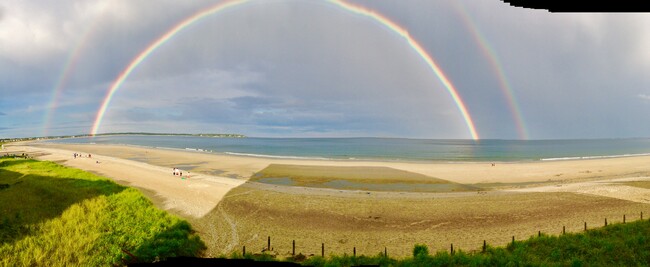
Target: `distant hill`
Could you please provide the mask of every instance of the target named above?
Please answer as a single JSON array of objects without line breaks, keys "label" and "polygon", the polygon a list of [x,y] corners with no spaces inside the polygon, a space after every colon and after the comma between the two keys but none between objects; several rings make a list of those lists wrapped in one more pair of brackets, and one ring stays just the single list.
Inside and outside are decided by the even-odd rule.
[{"label": "distant hill", "polygon": [[[140,135],[163,136],[195,136],[202,137],[225,138],[246,138],[246,136],[241,134],[212,133],[201,133],[197,134],[179,133],[160,133],[138,132],[124,132],[120,133],[107,133],[97,134],[94,136],[104,136],[127,135]],[[0,143],[14,142],[23,141],[28,141],[48,139],[74,138],[83,137],[89,137],[93,135],[89,134],[79,134],[77,135],[54,136],[38,137],[9,138],[0,139]]]}]

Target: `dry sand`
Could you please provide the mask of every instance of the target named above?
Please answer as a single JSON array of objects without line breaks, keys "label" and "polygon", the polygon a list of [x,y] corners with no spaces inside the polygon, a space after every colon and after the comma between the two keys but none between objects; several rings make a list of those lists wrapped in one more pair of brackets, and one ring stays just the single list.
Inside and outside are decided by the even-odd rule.
[{"label": "dry sand", "polygon": [[[185,217],[201,218],[213,209],[230,190],[244,183],[242,180],[195,173],[184,173],[184,177],[174,176],[171,168],[163,167],[117,157],[96,154],[88,151],[78,150],[65,150],[48,147],[38,147],[10,144],[1,152],[20,154],[25,153],[38,159],[52,161],[67,166],[89,171],[112,179],[121,184],[140,189],[144,193],[158,206]],[[76,152],[84,155],[75,159],[72,154]],[[91,153],[92,157],[88,159],[88,153]]]},{"label": "dry sand", "polygon": [[[299,252],[306,254],[320,254],[320,244],[325,242],[327,253],[350,253],[355,246],[359,254],[376,254],[386,247],[392,256],[407,256],[415,243],[426,243],[434,250],[447,249],[452,242],[456,248],[467,250],[477,249],[485,239],[492,245],[504,245],[514,236],[518,239],[526,238],[540,231],[553,234],[559,234],[564,225],[570,233],[580,231],[586,221],[590,227],[601,226],[605,217],[611,222],[621,221],[624,213],[631,220],[639,217],[640,212],[650,215],[650,190],[647,186],[650,180],[650,157],[640,157],[520,163],[497,163],[494,167],[488,163],[432,163],[290,160],[246,157],[128,146],[100,145],[51,145],[37,144],[4,146],[10,151],[34,155],[41,159],[55,161],[65,165],[95,172],[140,189],[160,207],[180,215],[189,220],[209,247],[206,256],[214,256],[239,251],[244,244],[250,252],[259,252],[266,246],[267,236],[272,236],[274,252],[284,256],[291,248],[291,240],[296,240]],[[271,164],[352,167],[356,166],[387,167],[463,184],[488,183],[499,189],[486,192],[435,193],[403,192],[379,192],[271,185],[245,181],[254,174]],[[191,171],[192,178],[184,180],[170,174],[173,166]],[[92,153],[94,158],[72,159],[73,152]]]}]

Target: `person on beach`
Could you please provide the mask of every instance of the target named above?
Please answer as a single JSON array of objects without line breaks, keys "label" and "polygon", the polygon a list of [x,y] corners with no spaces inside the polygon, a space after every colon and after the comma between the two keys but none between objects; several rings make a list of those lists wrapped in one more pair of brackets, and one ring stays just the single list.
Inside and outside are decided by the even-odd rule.
[{"label": "person on beach", "polygon": [[175,176],[177,172],[177,170],[175,166],[173,169],[173,175]]}]

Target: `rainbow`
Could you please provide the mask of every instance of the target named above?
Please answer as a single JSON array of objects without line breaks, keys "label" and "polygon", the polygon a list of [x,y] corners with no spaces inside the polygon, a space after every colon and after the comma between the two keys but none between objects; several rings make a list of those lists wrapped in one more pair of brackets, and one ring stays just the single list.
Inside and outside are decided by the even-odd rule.
[{"label": "rainbow", "polygon": [[75,68],[78,61],[81,53],[85,47],[87,38],[82,38],[82,41],[78,42],[78,43],[74,49],[70,51],[66,60],[62,71],[53,90],[50,103],[47,106],[43,121],[44,121],[43,136],[47,136],[51,124],[51,120],[52,116],[59,105],[59,100],[63,90],[70,76],[71,71]]},{"label": "rainbow", "polygon": [[511,86],[506,76],[502,66],[496,53],[487,40],[480,31],[477,25],[469,15],[460,2],[456,1],[452,1],[461,18],[471,33],[472,37],[479,45],[483,53],[487,58],[498,79],[502,93],[505,95],[508,106],[515,122],[519,138],[525,140],[529,140],[529,135],[522,113]]},{"label": "rainbow", "polygon": [[[405,39],[410,46],[426,63],[438,78],[452,98],[461,114],[466,124],[472,139],[478,140],[479,136],[474,125],[474,123],[465,105],[457,91],[453,85],[433,59],[422,47],[404,28],[380,14],[364,7],[348,3],[341,0],[329,0],[328,2],[346,11],[373,19]],[[138,65],[142,62],[159,47],[168,41],[178,33],[192,24],[206,17],[245,3],[251,0],[229,0],[212,6],[198,12],[185,19],[150,44],[137,56],[128,65],[118,76],[112,83],[96,115],[95,121],[91,130],[91,135],[97,134],[103,118],[114,94]]]},{"label": "rainbow", "polygon": [[[63,90],[67,84],[70,75],[75,68],[80,58],[81,52],[85,51],[88,42],[99,20],[96,17],[91,24],[85,28],[84,32],[81,35],[73,49],[69,52],[60,75],[54,87],[50,102],[47,106],[43,119],[44,125],[42,134],[44,136],[48,136],[48,131],[51,124],[51,119],[55,111],[59,105],[59,100]],[[102,5],[101,9],[102,13],[107,4],[107,2]]]}]

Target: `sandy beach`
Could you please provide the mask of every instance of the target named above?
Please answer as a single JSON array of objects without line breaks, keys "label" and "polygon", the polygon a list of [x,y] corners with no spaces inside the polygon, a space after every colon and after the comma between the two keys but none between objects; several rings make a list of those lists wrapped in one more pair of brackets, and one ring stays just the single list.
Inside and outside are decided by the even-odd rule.
[{"label": "sandy beach", "polygon": [[[91,150],[76,150],[72,147],[67,150],[58,148],[17,145],[6,145],[2,152],[20,154],[25,153],[40,160],[46,160],[56,162],[63,165],[89,171],[112,179],[121,184],[139,189],[153,201],[159,207],[173,212],[182,216],[199,218],[204,216],[214,208],[228,191],[244,183],[242,180],[195,173],[185,173],[183,178],[172,175],[172,168],[164,167],[127,159],[127,154],[112,156],[108,153],[101,155]],[[75,158],[73,153],[78,153],[83,155]],[[118,148],[111,148],[118,152]]]},{"label": "sandy beach", "polygon": [[[650,215],[650,156],[600,159],[513,163],[429,163],[273,159],[213,154],[188,151],[112,145],[60,145],[34,144],[7,144],[2,153],[26,153],[39,159],[54,161],[64,165],[90,171],[111,178],[120,183],[140,189],[158,206],[188,219],[208,245],[206,256],[216,256],[238,251],[245,245],[252,252],[260,252],[266,245],[267,236],[272,236],[276,253],[282,255],[289,251],[291,242],[295,239],[303,254],[320,254],[320,244],[327,244],[327,253],[350,253],[354,246],[360,253],[375,255],[386,247],[393,256],[407,256],[415,243],[426,243],[434,250],[447,249],[452,242],[457,249],[472,250],[478,248],[484,240],[493,245],[504,245],[514,237],[522,239],[541,232],[558,235],[564,225],[569,233],[581,231],[585,222],[591,227],[601,226],[604,217],[611,222],[621,221],[624,214],[631,220],[638,219],[640,212]],[[423,192],[381,192],[362,190],[346,190],[308,186],[284,186],[247,181],[255,174],[273,164],[304,166],[357,167],[387,168],[417,174],[418,182],[434,179],[467,185],[483,184],[480,191],[439,193]],[[172,175],[172,167],[180,167],[189,178],[182,178]],[[74,152],[93,156],[73,159]]]}]

